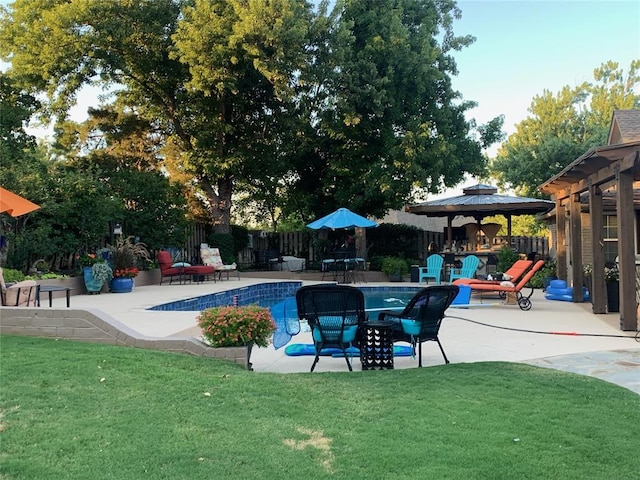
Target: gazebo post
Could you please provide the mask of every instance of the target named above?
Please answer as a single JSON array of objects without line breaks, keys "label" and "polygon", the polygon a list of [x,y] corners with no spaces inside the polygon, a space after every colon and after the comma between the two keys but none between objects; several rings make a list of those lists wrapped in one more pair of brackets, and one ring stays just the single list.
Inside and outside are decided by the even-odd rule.
[{"label": "gazebo post", "polygon": [[448,228],[447,239],[447,246],[450,252],[452,250],[453,238],[452,232],[452,228],[453,216],[451,215],[447,215]]},{"label": "gazebo post", "polygon": [[507,234],[508,248],[511,248],[512,242],[512,217],[509,213],[505,215],[507,222]]}]

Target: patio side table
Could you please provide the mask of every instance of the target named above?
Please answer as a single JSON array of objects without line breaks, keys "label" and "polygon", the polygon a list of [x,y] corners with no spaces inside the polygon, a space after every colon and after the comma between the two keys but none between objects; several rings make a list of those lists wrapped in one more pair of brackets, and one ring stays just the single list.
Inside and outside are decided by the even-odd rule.
[{"label": "patio side table", "polygon": [[66,307],[70,309],[70,295],[71,287],[40,285],[36,290],[36,305],[40,308],[40,294],[44,292],[44,293],[48,293],[49,303],[49,307],[52,307],[52,296],[53,292],[64,291],[66,292]]},{"label": "patio side table", "polygon": [[385,321],[372,321],[364,324],[360,353],[360,357],[362,365],[362,370],[373,370],[394,369],[393,334],[393,322]]}]

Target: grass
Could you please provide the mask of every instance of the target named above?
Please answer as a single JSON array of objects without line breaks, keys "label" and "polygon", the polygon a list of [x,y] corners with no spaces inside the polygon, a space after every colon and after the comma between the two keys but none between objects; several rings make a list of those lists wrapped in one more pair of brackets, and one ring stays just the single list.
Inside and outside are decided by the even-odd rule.
[{"label": "grass", "polygon": [[422,478],[463,479],[537,479],[541,478],[588,479],[636,478],[638,469],[635,446],[640,444],[640,396],[626,389],[592,378],[518,364],[500,363],[454,364],[426,368],[386,371],[288,374],[248,373],[235,364],[170,353],[48,339],[2,336],[0,340],[0,476],[4,479],[264,479],[289,478],[320,479],[389,479]]}]

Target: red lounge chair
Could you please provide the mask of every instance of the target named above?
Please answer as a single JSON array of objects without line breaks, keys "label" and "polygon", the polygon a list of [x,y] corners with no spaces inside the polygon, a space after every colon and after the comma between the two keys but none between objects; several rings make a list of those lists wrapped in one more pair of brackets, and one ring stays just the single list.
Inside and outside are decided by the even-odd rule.
[{"label": "red lounge chair", "polygon": [[525,311],[530,310],[532,305],[530,299],[530,298],[533,293],[533,288],[528,296],[522,295],[521,291],[526,285],[536,272],[540,270],[544,265],[544,261],[539,260],[527,274],[514,286],[507,286],[502,284],[498,284],[472,283],[468,285],[471,288],[472,292],[491,292],[497,294],[503,294],[515,293],[517,297],[517,303],[521,310]]},{"label": "red lounge chair", "polygon": [[[508,280],[515,284],[533,264],[533,261],[529,260],[518,260],[504,273],[510,277]],[[462,279],[457,279],[452,283],[455,285],[468,285],[473,283],[477,283],[499,285],[502,281],[494,280],[485,280],[470,278],[460,278]]]},{"label": "red lounge chair", "polygon": [[162,279],[166,277],[170,277],[170,285],[175,277],[178,277],[179,284],[184,279],[190,278],[192,276],[213,276],[215,282],[215,270],[213,266],[200,265],[178,264],[174,264],[170,252],[166,251],[161,251],[156,255],[161,272],[161,280],[160,284],[162,284]]}]

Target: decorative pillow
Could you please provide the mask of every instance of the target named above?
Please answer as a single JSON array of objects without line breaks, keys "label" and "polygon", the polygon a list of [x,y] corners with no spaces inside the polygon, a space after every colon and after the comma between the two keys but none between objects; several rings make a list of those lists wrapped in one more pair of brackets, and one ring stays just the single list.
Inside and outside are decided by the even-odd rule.
[{"label": "decorative pillow", "polygon": [[176,268],[187,267],[191,266],[191,264],[186,262],[177,262],[171,265],[173,266],[171,267]]},{"label": "decorative pillow", "polygon": [[500,286],[507,287],[511,287],[511,288],[515,287],[514,283],[513,283],[509,281],[504,281],[500,283]]}]

